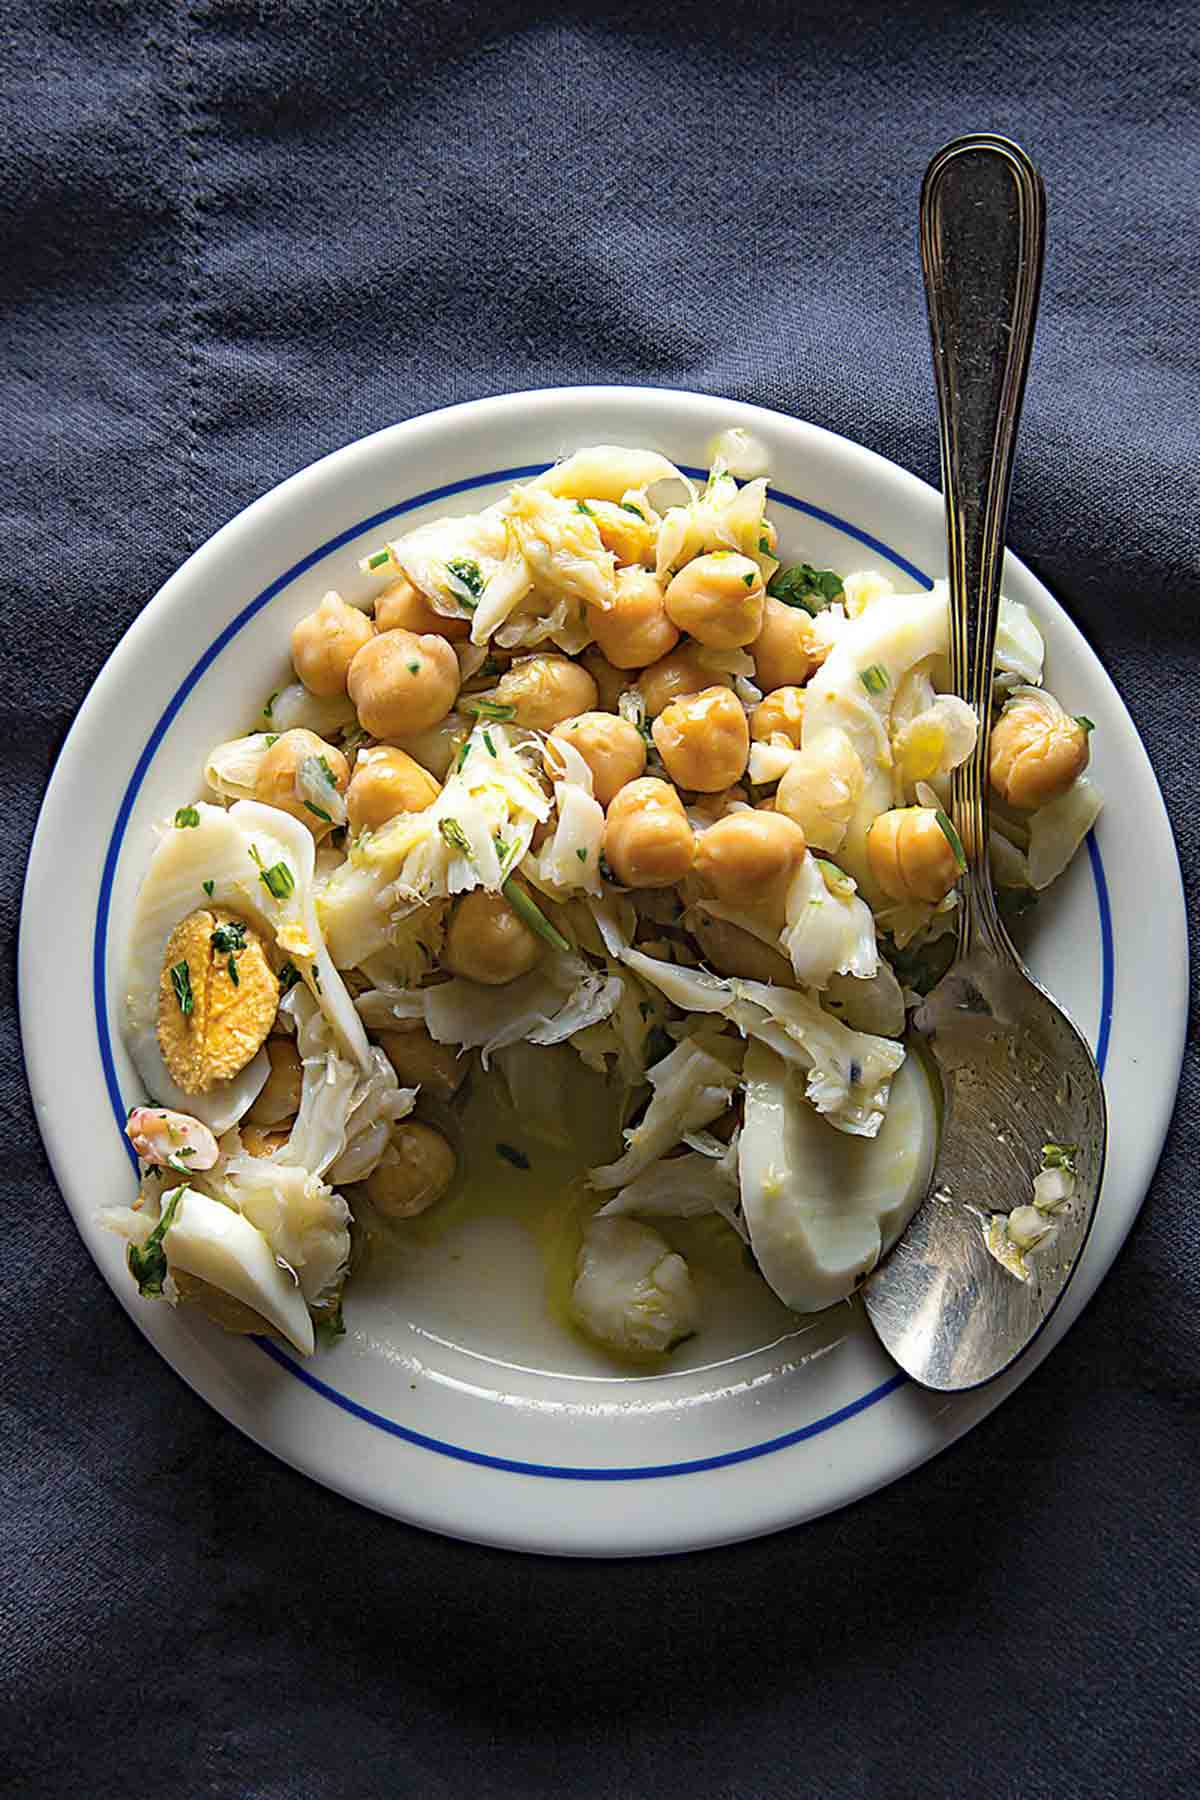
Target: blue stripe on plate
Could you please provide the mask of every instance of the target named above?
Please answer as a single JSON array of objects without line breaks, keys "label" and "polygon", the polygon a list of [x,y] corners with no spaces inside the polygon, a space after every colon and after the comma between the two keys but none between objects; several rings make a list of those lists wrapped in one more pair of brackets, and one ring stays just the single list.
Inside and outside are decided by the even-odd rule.
[{"label": "blue stripe on plate", "polygon": [[[352,525],[299,560],[252,599],[214,640],[174,691],[138,758],[120,804],[102,870],[93,943],[93,997],[99,1049],[105,1081],[121,1139],[136,1169],[136,1158],[123,1132],[127,1109],[121,1093],[108,1024],[106,957],[113,884],[123,839],[140,787],[169,727],[199,680],[246,623],[301,576],[337,551],[397,517],[461,493],[534,477],[549,465],[539,464],[503,469],[429,489]],[[269,1339],[253,1340],[271,1360],[311,1390],[350,1415],[394,1437],[455,1460],[521,1475],[553,1479],[597,1482],[663,1478],[703,1472],[752,1460],[817,1437],[881,1402],[904,1385],[908,1378],[901,1372],[846,1405],[792,1432],[707,1458],[657,1465],[603,1467],[539,1464],[498,1457],[416,1432],[344,1395],[301,1366]],[[1103,1074],[1110,1036],[1114,986],[1114,948],[1108,891],[1099,847],[1093,832],[1087,841],[1099,913],[1102,959],[1101,1019],[1095,1056]],[[773,491],[772,500],[840,532],[887,561],[925,589],[933,587],[933,579],[884,543],[833,513],[788,494]],[[683,472],[703,482],[707,471],[688,468]]]}]

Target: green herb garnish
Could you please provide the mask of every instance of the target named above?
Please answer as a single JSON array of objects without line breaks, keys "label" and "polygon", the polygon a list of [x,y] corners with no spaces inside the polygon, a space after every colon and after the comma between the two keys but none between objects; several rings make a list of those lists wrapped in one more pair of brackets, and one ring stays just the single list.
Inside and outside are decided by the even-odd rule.
[{"label": "green herb garnish", "polygon": [[181,1012],[186,1017],[194,1011],[194,999],[191,984],[189,963],[185,959],[171,968],[170,975],[173,990]]},{"label": "green herb garnish", "polygon": [[489,732],[485,729],[482,734],[483,741],[490,756],[496,759],[497,753],[493,741]]},{"label": "green herb garnish", "polygon": [[232,954],[228,957],[227,964],[227,971],[232,985],[236,987],[240,985],[240,980],[234,956]]},{"label": "green herb garnish", "polygon": [[569,943],[544,915],[540,909],[518,885],[512,876],[503,882],[501,890],[515,913],[536,934],[560,951],[570,951]]},{"label": "green herb garnish", "polygon": [[202,882],[202,888],[206,895],[211,898],[214,892],[215,884],[213,880],[206,880]]},{"label": "green herb garnish", "polygon": [[336,788],[337,783],[335,775],[327,759],[324,754],[319,754],[316,760],[327,783],[332,788]]},{"label": "green herb garnish", "polygon": [[1042,1146],[1041,1159],[1043,1170],[1061,1170],[1071,1174],[1075,1173],[1075,1156],[1078,1146],[1047,1143]]},{"label": "green herb garnish", "polygon": [[886,670],[879,664],[874,664],[860,672],[860,679],[867,692],[873,695],[880,695],[887,689],[889,682]]},{"label": "green herb garnish", "polygon": [[460,772],[469,756],[471,745],[469,736],[462,743],[456,755],[454,765],[454,773]]},{"label": "green herb garnish", "polygon": [[592,511],[585,500],[579,499],[576,503],[576,510],[589,518],[594,518]]},{"label": "green herb garnish", "polygon": [[957,870],[960,875],[966,872],[967,862],[961,839],[955,827],[945,812],[938,807],[935,811],[935,818],[953,853]]},{"label": "green herb garnish", "polygon": [[641,509],[631,502],[623,501],[619,503],[621,509],[624,510],[645,522],[645,515]]},{"label": "green herb garnish", "polygon": [[1079,724],[1088,734],[1095,730],[1095,724],[1093,720],[1086,715],[1075,715],[1075,722]]},{"label": "green herb garnish", "polygon": [[177,829],[199,827],[199,814],[196,806],[187,806],[177,810],[174,816],[174,824]]},{"label": "green herb garnish", "polygon": [[749,589],[754,587],[759,577],[757,572],[748,572],[743,578],[744,585]]},{"label": "green herb garnish", "polygon": [[278,697],[279,689],[272,692],[262,710],[262,716],[269,718],[273,717],[273,708],[274,702]]},{"label": "green herb garnish", "polygon": [[268,868],[260,868],[260,879],[274,898],[280,901],[284,900],[291,895],[295,887],[294,877],[287,863],[281,860]]},{"label": "green herb garnish", "polygon": [[333,822],[330,814],[309,800],[305,799],[303,803],[304,807],[320,820],[327,824],[332,825]]},{"label": "green herb garnish", "polygon": [[832,571],[817,569],[802,563],[777,570],[768,585],[767,593],[786,604],[803,609],[813,616],[844,596],[842,579]]},{"label": "green herb garnish", "polygon": [[516,705],[498,703],[484,699],[467,699],[462,702],[462,709],[480,718],[484,718],[496,722],[509,722],[516,717]]},{"label": "green herb garnish", "polygon": [[375,552],[366,558],[366,568],[371,572],[389,562],[390,558],[390,549],[386,548]]},{"label": "green herb garnish", "polygon": [[322,992],[318,968],[315,961],[310,964],[309,974],[315,991],[319,996]]},{"label": "green herb garnish", "polygon": [[514,1167],[523,1171],[528,1171],[531,1166],[529,1158],[520,1150],[504,1142],[497,1142],[495,1147],[498,1155],[502,1157]]},{"label": "green herb garnish", "polygon": [[419,673],[421,665],[419,661],[409,661],[406,666],[409,672],[415,675]]},{"label": "green herb garnish", "polygon": [[582,863],[586,864],[588,857],[588,853],[585,847],[578,847],[575,852],[577,857]]},{"label": "green herb garnish", "polygon": [[225,954],[242,951],[247,947],[246,926],[240,921],[234,920],[220,925],[212,932],[210,941],[214,950],[221,954]]},{"label": "green herb garnish", "polygon": [[478,563],[466,557],[455,557],[446,562],[447,573],[465,590],[467,594],[456,593],[453,597],[469,610],[474,610],[487,584]]},{"label": "green herb garnish", "polygon": [[314,1331],[324,1348],[331,1348],[346,1332],[341,1298],[339,1298],[333,1310],[314,1320]]},{"label": "green herb garnish", "polygon": [[269,749],[279,741],[279,734],[269,733],[265,735],[265,746]]},{"label": "green herb garnish", "polygon": [[167,1258],[162,1247],[162,1240],[173,1222],[186,1188],[182,1185],[162,1196],[160,1219],[143,1246],[130,1243],[127,1250],[127,1262],[141,1295],[148,1297],[162,1296],[163,1284],[168,1272]]},{"label": "green herb garnish", "polygon": [[447,817],[439,820],[439,832],[448,846],[471,859],[473,854],[470,842],[457,819]]},{"label": "green herb garnish", "polygon": [[605,854],[601,852],[598,861],[598,872],[604,881],[617,885],[616,877]]}]

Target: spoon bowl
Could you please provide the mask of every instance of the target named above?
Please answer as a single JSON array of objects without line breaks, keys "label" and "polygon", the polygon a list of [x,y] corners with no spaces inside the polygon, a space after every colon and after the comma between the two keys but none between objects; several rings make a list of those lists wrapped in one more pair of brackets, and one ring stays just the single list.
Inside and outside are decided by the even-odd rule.
[{"label": "spoon bowl", "polygon": [[[882,1343],[907,1373],[926,1387],[947,1392],[975,1387],[1005,1371],[1034,1340],[1058,1304],[1079,1262],[1095,1212],[1105,1160],[1107,1122],[1104,1089],[1089,1047],[1067,1014],[1024,968],[997,914],[989,866],[988,798],[994,652],[1013,453],[1034,330],[1044,249],[1045,203],[1041,180],[1019,146],[984,133],[956,140],[937,153],[926,175],[921,198],[921,246],[937,383],[950,586],[951,662],[954,690],[975,709],[980,725],[973,754],[952,777],[951,810],[962,859],[956,961],[912,1018],[943,1084],[943,1131],[929,1196],[893,1250],[864,1283],[865,1310]],[[1047,1234],[1031,1253],[1001,1261],[988,1246],[989,1233],[1005,1244],[1008,1214],[1030,1204],[1046,1146],[1058,1146],[1074,1168],[1074,1192],[1061,1210],[1047,1216]]]}]

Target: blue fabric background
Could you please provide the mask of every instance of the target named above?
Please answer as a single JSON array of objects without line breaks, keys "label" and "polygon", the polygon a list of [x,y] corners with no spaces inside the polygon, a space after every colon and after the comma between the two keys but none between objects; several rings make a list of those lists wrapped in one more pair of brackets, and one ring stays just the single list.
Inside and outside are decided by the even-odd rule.
[{"label": "blue fabric background", "polygon": [[[1164,783],[1193,903],[1197,871],[1196,683],[1200,140],[1196,7],[1185,4],[690,4],[669,7],[234,0],[42,4],[3,9],[2,367],[4,929],[12,946],[28,837],[56,749],[104,658],[154,589],[214,528],[286,474],[357,435],[446,402],[507,389],[605,379],[683,385],[765,402],[836,428],[936,480],[936,435],[914,227],[917,185],[932,150],[966,128],[1009,131],[1036,155],[1051,195],[1051,246],[1014,503],[1012,541],[1081,621],[1123,691]],[[1194,1050],[1163,1165],[1135,1233],[1088,1313],[1018,1397],[932,1466],[840,1515],[752,1546],[648,1566],[537,1562],[440,1541],[363,1513],[270,1460],[209,1411],[146,1347],[95,1274],[49,1178],[21,1074],[10,947],[3,971],[4,1246],[0,1260],[0,1791],[14,1795],[497,1796],[1164,1796],[1197,1791],[1198,1099]]]}]

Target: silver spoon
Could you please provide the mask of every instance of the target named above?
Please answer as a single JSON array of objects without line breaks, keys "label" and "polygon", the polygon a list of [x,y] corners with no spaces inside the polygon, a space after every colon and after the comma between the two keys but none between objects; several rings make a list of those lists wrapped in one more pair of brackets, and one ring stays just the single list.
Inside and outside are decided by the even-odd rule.
[{"label": "silver spoon", "polygon": [[[942,1080],[945,1121],[930,1194],[895,1247],[864,1284],[865,1307],[880,1340],[903,1369],[929,1389],[970,1389],[999,1375],[1029,1346],[1058,1306],[1080,1258],[1094,1215],[1105,1160],[1107,1104],[1090,1047],[1065,1013],[1025,969],[998,917],[990,879],[988,845],[988,763],[995,635],[1013,455],[1036,317],[1044,250],[1045,202],[1041,179],[1018,145],[983,133],[954,140],[933,158],[921,189],[920,238],[937,386],[949,564],[953,689],[977,709],[981,727],[974,755],[952,778],[952,812],[968,865],[961,881],[957,959],[912,1019]],[[1056,1233],[1029,1256],[1032,1279],[1024,1283],[1000,1264],[984,1245],[988,1217],[1029,1203],[1045,1144],[1073,1146],[1076,1188],[1068,1209],[1055,1217]]]}]

